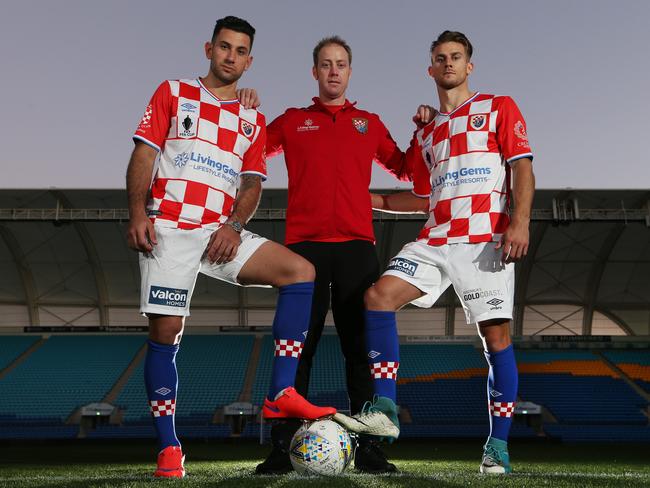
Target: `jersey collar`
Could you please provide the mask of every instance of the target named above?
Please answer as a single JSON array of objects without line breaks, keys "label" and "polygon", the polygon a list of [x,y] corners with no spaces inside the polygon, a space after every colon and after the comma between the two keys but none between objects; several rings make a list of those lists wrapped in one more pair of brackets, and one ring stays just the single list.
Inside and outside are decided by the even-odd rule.
[{"label": "jersey collar", "polygon": [[480,93],[477,90],[477,92],[458,106],[453,110],[449,112],[440,112],[439,111],[440,115],[446,116],[450,116],[467,104],[472,102],[475,98],[479,96]]},{"label": "jersey collar", "polygon": [[[317,109],[321,111],[324,111],[329,113],[329,111],[326,106],[322,102],[319,97],[313,97],[312,100],[315,103],[310,107],[308,108],[313,109]],[[357,102],[350,102],[347,98],[341,109],[341,110],[345,110],[356,105]]]},{"label": "jersey collar", "polygon": [[200,78],[196,78],[197,82],[202,90],[204,90],[208,95],[221,104],[228,104],[238,102],[238,99],[221,99],[213,94],[210,90],[205,87]]}]

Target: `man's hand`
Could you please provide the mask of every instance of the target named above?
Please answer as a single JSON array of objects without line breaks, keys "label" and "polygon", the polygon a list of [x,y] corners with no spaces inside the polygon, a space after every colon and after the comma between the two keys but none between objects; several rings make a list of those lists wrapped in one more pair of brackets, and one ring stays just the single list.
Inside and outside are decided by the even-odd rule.
[{"label": "man's hand", "polygon": [[230,225],[223,225],[213,233],[206,249],[206,256],[211,263],[222,264],[232,261],[236,255],[238,248],[241,243],[241,235],[233,229]]},{"label": "man's hand", "polygon": [[242,88],[237,90],[237,97],[242,105],[245,109],[258,108],[261,104],[259,97],[256,90],[252,88]]},{"label": "man's hand", "polygon": [[438,113],[436,109],[430,106],[426,105],[420,105],[412,119],[416,125],[418,129],[420,129],[425,126],[433,120]]},{"label": "man's hand", "polygon": [[506,263],[514,262],[524,258],[527,255],[529,242],[529,233],[528,222],[518,222],[513,220],[504,233],[500,242],[497,244],[496,249],[502,249],[502,261]]},{"label": "man's hand", "polygon": [[157,241],[153,223],[143,212],[142,214],[131,218],[128,225],[126,234],[128,246],[134,250],[144,252],[150,252],[153,250],[153,246],[157,244]]}]

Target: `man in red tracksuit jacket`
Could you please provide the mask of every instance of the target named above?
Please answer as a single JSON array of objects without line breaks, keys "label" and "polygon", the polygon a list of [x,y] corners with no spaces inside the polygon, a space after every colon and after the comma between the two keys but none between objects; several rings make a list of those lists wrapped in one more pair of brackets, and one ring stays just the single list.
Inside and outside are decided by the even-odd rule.
[{"label": "man in red tracksuit jacket", "polygon": [[[373,388],[365,350],[363,293],[379,278],[380,268],[374,244],[371,201],[369,190],[373,160],[400,180],[409,180],[405,154],[398,147],[377,115],[360,109],[346,99],[345,94],[351,72],[351,50],[343,39],[335,36],[320,40],[313,52],[313,75],[319,85],[319,95],[311,106],[304,108],[290,108],[267,126],[267,156],[273,156],[284,152],[288,173],[288,205],[286,219],[286,244],[288,248],[310,261],[317,269],[310,326],[299,361],[295,387],[303,395],[307,394],[312,361],[331,301],[333,316],[345,360],[347,385],[352,415],[360,411],[366,401],[372,400]],[[290,471],[289,442],[298,425],[289,421],[272,426],[273,452],[256,468],[258,474],[277,474]],[[362,439],[356,454],[355,465],[358,470],[378,473],[396,471],[395,465],[387,461],[377,442],[369,439]]]}]

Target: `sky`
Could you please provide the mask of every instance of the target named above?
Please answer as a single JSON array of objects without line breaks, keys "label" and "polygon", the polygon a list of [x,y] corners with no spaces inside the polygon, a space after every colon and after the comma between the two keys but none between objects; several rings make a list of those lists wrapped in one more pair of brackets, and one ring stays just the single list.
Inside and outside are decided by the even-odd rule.
[{"label": "sky", "polygon": [[[0,119],[2,142],[0,188],[124,188],[126,166],[133,146],[131,137],[154,90],[162,80],[204,76],[209,68],[202,49],[218,18],[231,14],[245,18],[257,28],[251,69],[240,79],[240,86],[255,87],[263,100],[260,108],[270,121],[289,107],[309,105],[318,88],[311,75],[311,50],[320,38],[338,33],[353,47],[353,68],[348,98],[364,109],[378,113],[400,146],[406,150],[414,127],[410,119],[420,102],[438,106],[434,83],[427,75],[430,42],[445,29],[464,31],[474,45],[474,72],[470,78],[470,89],[513,97],[526,118],[538,188],[561,189],[650,188],[650,163],[648,155],[649,94],[650,0],[547,0],[543,2],[500,0],[485,1],[389,0],[287,0],[234,2],[216,1],[119,0],[47,1],[24,0],[3,5],[0,27],[1,92],[4,117]],[[286,188],[286,173],[282,156],[268,161],[267,188]],[[375,167],[372,186],[378,188],[404,187]]]}]

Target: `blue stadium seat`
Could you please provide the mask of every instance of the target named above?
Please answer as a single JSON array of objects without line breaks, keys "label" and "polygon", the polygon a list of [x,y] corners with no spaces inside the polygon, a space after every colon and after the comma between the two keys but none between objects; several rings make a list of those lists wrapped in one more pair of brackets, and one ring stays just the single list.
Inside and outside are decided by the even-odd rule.
[{"label": "blue stadium seat", "polygon": [[541,404],[547,407],[560,422],[568,424],[633,424],[642,425],[648,423],[648,418],[641,413],[641,408],[647,408],[648,403],[621,380],[608,377],[575,376],[568,374],[525,374],[520,376],[519,394],[523,399]]},{"label": "blue stadium seat", "polygon": [[399,378],[413,378],[419,376],[424,376],[434,373],[447,373],[469,369],[488,368],[484,355],[473,346],[469,345],[446,344],[442,345],[426,344],[407,344],[400,347],[400,361]]},{"label": "blue stadium seat", "polygon": [[41,338],[40,336],[0,336],[0,370],[4,369],[33,344]]},{"label": "blue stadium seat", "polygon": [[[53,336],[0,381],[0,439],[75,438],[79,427],[63,425],[64,420],[79,406],[102,399],[145,342],[144,335]],[[618,376],[593,351],[578,349],[516,349],[520,372],[519,398],[544,405],[560,423],[544,425],[545,434],[568,442],[617,441],[650,442],[650,429],[647,416],[648,402]],[[402,438],[485,437],[489,428],[486,404],[486,362],[481,351],[469,344],[402,344],[398,402],[410,415],[412,423],[402,424]],[[180,381],[177,411],[178,435],[183,438],[223,438],[231,435],[230,426],[211,424],[215,409],[237,400],[240,395],[255,338],[251,335],[186,335],[177,358]],[[345,411],[348,407],[344,364],[337,335],[324,335],[315,356],[309,397],[315,404],[332,405]],[[141,361],[115,401],[123,412],[123,426],[101,426],[88,434],[88,438],[155,438],[147,403]],[[650,360],[648,350],[613,350],[603,352],[641,386],[650,390],[650,382],[645,377]],[[272,336],[263,337],[251,400],[260,406],[268,390],[274,351]],[[0,344],[0,363],[8,364],[40,337],[33,336],[4,336]],[[511,437],[535,437],[538,433],[515,420]],[[241,437],[258,438],[261,425],[248,422]],[[271,425],[267,423],[264,427],[267,439]]]},{"label": "blue stadium seat", "polygon": [[62,422],[77,408],[88,403],[100,401],[108,392],[130,362],[144,342],[144,336],[89,335],[85,336],[52,336],[24,362],[0,380],[0,414],[13,414],[19,419],[57,418]]}]

